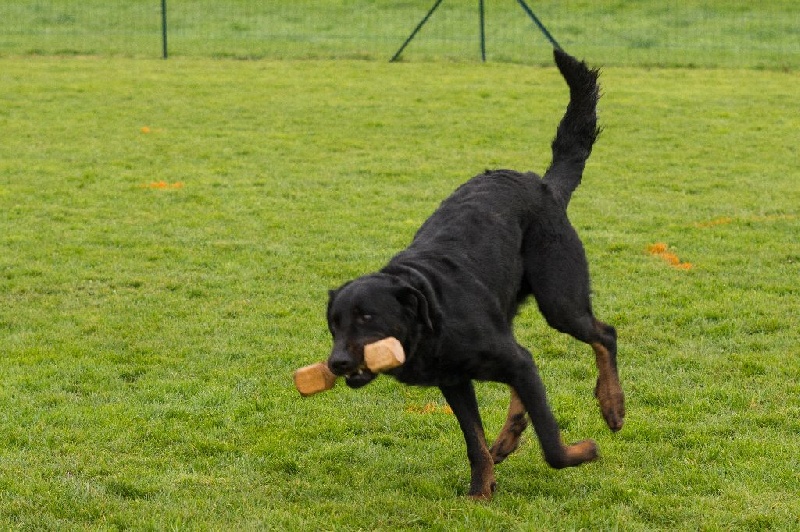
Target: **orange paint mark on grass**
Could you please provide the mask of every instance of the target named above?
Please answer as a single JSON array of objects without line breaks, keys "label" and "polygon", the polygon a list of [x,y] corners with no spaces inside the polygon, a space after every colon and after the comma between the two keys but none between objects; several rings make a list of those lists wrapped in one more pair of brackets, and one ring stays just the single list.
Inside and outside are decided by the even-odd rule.
[{"label": "orange paint mark on grass", "polygon": [[737,223],[745,223],[749,224],[756,223],[762,223],[778,221],[789,221],[798,219],[798,215],[794,214],[772,214],[768,215],[763,215],[740,217],[735,218],[724,216],[706,221],[694,223],[694,226],[700,228],[706,228]]},{"label": "orange paint mark on grass", "polygon": [[687,262],[682,262],[676,254],[669,251],[667,244],[661,242],[648,245],[647,250],[651,255],[657,256],[664,260],[671,266],[677,269],[688,270],[692,269],[692,264]]},{"label": "orange paint mark on grass", "polygon": [[733,222],[732,218],[723,216],[715,219],[704,222],[699,222],[695,224],[698,227],[704,228],[717,226],[721,225],[725,225],[729,224]]},{"label": "orange paint mark on grass", "polygon": [[665,243],[656,243],[648,245],[648,252],[655,255],[663,253],[666,251],[667,247]]},{"label": "orange paint mark on grass", "polygon": [[411,413],[424,414],[429,414],[440,413],[450,415],[454,414],[449,405],[445,405],[441,406],[434,403],[428,403],[423,406],[414,405],[410,405],[406,407],[406,411]]},{"label": "orange paint mark on grass", "polygon": [[181,182],[169,183],[165,181],[158,181],[142,185],[144,188],[153,189],[178,189],[183,188],[184,184]]}]

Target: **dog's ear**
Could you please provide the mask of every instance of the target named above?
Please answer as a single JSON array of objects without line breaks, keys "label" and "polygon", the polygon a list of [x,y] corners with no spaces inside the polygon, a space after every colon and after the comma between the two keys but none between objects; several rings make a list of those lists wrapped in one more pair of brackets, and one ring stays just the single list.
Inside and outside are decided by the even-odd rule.
[{"label": "dog's ear", "polygon": [[337,288],[336,289],[332,289],[328,291],[328,296],[329,296],[327,309],[329,314],[333,303],[336,297],[339,293],[341,291],[346,287],[352,283],[352,280],[346,282]]},{"label": "dog's ear", "polygon": [[330,316],[330,313],[333,302],[338,292],[338,290],[334,290],[332,289],[328,291],[327,315]]},{"label": "dog's ear", "polygon": [[336,289],[328,290],[328,300],[326,314],[329,329],[333,334],[332,323],[332,317],[331,313],[334,302],[340,291],[352,281],[350,281]]},{"label": "dog's ear", "polygon": [[426,296],[419,290],[411,286],[405,286],[398,289],[395,295],[400,302],[408,308],[413,310],[421,323],[430,331],[434,331],[433,317],[436,315],[435,312],[431,312],[431,304]]},{"label": "dog's ear", "polygon": [[326,313],[326,317],[329,330],[333,335],[333,331],[331,322],[332,318],[331,313],[332,306],[338,290],[328,290],[328,300]]}]

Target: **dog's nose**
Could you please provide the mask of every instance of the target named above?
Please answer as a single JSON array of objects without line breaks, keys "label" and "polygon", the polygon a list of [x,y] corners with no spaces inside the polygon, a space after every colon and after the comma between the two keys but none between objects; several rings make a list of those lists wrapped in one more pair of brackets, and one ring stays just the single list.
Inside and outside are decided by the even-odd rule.
[{"label": "dog's nose", "polygon": [[358,369],[358,364],[348,353],[340,351],[334,351],[328,359],[328,367],[333,373],[340,376],[352,373]]}]

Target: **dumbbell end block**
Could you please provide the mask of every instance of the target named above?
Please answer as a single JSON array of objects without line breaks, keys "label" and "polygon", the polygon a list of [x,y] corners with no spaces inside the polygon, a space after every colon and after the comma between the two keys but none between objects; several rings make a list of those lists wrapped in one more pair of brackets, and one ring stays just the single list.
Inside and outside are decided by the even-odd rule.
[{"label": "dumbbell end block", "polygon": [[405,363],[405,354],[402,345],[396,338],[389,337],[379,341],[369,344],[364,347],[364,360],[368,369],[374,373],[378,373],[393,369]]},{"label": "dumbbell end block", "polygon": [[305,397],[333,388],[337,377],[330,370],[325,362],[321,362],[297,369],[294,374],[294,379],[295,387],[302,396]]}]

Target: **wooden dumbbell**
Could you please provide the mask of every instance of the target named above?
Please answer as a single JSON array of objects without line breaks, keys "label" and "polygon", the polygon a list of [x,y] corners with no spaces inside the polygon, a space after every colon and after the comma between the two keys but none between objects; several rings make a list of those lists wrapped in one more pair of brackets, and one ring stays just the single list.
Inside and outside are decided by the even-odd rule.
[{"label": "wooden dumbbell", "polygon": [[401,343],[395,337],[388,337],[384,339],[364,346],[364,360],[368,369],[374,373],[379,373],[401,366],[405,361],[405,354]]},{"label": "wooden dumbbell", "polygon": [[[364,346],[364,361],[368,369],[374,373],[380,373],[397,367],[405,363],[405,355],[401,343],[392,336]],[[306,397],[333,388],[338,377],[332,373],[324,361],[297,369],[294,374],[294,382],[297,389],[302,396]]]},{"label": "wooden dumbbell", "polygon": [[294,380],[295,386],[301,395],[305,397],[311,395],[330,389],[334,386],[337,376],[332,373],[324,361],[297,369],[294,373]]}]

